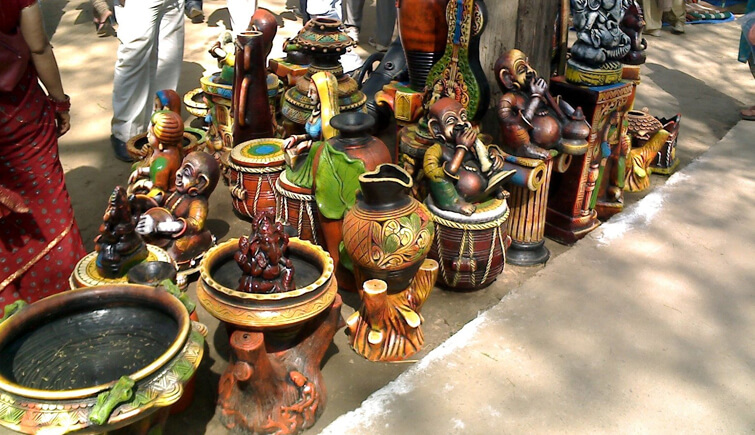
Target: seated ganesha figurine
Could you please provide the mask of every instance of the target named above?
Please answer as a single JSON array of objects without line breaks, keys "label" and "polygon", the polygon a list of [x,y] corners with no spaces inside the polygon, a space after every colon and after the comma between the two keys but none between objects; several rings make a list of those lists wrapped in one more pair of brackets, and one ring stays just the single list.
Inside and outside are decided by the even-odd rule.
[{"label": "seated ganesha figurine", "polygon": [[452,98],[445,97],[440,99],[430,107],[428,119],[428,128],[437,141],[426,151],[423,164],[431,197],[436,206],[441,209],[469,216],[476,211],[475,202],[481,202],[493,196],[503,196],[501,185],[514,174],[515,170],[503,171],[504,161],[500,151],[496,146],[486,146],[477,137],[477,133],[467,119],[467,113],[461,104]]},{"label": "seated ganesha figurine", "polygon": [[213,236],[205,226],[209,205],[208,198],[218,183],[220,172],[217,162],[210,154],[198,151],[191,153],[185,157],[175,176],[175,191],[169,194],[159,205],[144,212],[139,219],[136,230],[148,243],[165,248],[182,270],[192,266],[192,262],[213,245]]}]

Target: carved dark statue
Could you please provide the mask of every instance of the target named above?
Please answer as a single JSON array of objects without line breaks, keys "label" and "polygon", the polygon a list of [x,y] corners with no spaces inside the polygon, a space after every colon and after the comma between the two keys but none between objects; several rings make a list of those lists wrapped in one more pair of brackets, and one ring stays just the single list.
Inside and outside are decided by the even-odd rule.
[{"label": "carved dark statue", "polygon": [[630,0],[630,4],[624,15],[620,25],[621,30],[630,38],[630,51],[622,60],[623,63],[631,65],[640,65],[645,63],[646,59],[645,50],[647,47],[647,42],[642,36],[642,32],[646,24],[644,18],[643,10],[636,0]]},{"label": "carved dark statue", "polygon": [[497,113],[501,131],[501,144],[504,151],[519,157],[535,158],[544,160],[551,156],[551,150],[564,151],[579,144],[585,144],[590,131],[580,108],[575,109],[563,100],[553,98],[549,92],[547,82],[531,67],[525,54],[519,50],[513,49],[503,54],[497,61],[494,68],[499,86],[503,94],[498,100]]},{"label": "carved dark statue", "polygon": [[183,160],[175,175],[175,190],[171,193],[156,207],[150,208],[141,216],[137,225],[137,232],[146,238],[151,243],[165,248],[181,269],[212,246],[213,238],[209,230],[205,228],[209,207],[208,198],[218,183],[220,172],[217,162],[211,155],[200,151],[189,153]]},{"label": "carved dark statue", "polygon": [[621,29],[619,24],[622,20],[625,11],[631,4],[633,0],[571,0],[574,27],[577,33],[577,39],[571,48],[572,59],[589,66],[597,68],[609,61],[619,61],[630,51],[630,39]]},{"label": "carved dark statue", "polygon": [[99,273],[104,277],[113,279],[123,277],[131,267],[145,260],[148,256],[148,251],[144,242],[135,231],[135,226],[125,188],[117,185],[110,197],[108,206],[103,217],[103,222],[99,228],[100,233],[94,240],[97,253],[96,266]]},{"label": "carved dark statue", "polygon": [[288,236],[284,231],[282,224],[275,221],[273,216],[267,212],[261,212],[256,215],[252,225],[252,230],[249,238],[242,236],[239,241],[239,249],[233,257],[243,271],[239,283],[238,291],[250,293],[281,293],[295,289],[293,264],[286,254],[289,242]]},{"label": "carved dark statue", "polygon": [[477,209],[474,203],[496,195],[502,195],[501,184],[512,175],[514,171],[502,171],[504,163],[503,158],[497,147],[484,145],[477,137],[477,133],[468,120],[466,111],[461,104],[452,98],[443,97],[430,107],[428,119],[428,127],[437,142],[426,151],[423,164],[431,196],[436,206],[444,210],[470,215]]}]

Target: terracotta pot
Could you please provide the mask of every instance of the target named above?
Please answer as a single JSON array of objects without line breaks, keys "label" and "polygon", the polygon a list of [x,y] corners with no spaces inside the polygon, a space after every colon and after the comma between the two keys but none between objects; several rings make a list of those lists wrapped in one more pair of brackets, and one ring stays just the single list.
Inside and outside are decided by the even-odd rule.
[{"label": "terracotta pot", "polygon": [[251,218],[255,216],[258,212],[265,211],[275,214],[277,206],[278,196],[275,188],[277,180],[285,168],[285,163],[283,155],[283,140],[271,138],[272,139],[258,139],[243,143],[233,148],[227,166],[228,182],[232,198],[232,204],[235,210],[242,215]]},{"label": "terracotta pot", "polygon": [[353,263],[358,287],[366,280],[379,279],[387,283],[389,293],[400,292],[408,287],[428,253],[432,243],[435,229],[428,211],[423,205],[408,195],[413,183],[409,174],[398,166],[391,164],[382,164],[374,171],[364,173],[359,178],[361,191],[357,196],[357,204],[345,215],[343,227],[343,239],[345,249]]},{"label": "terracotta pot", "polygon": [[124,433],[145,433],[156,430],[167,419],[167,407],[179,400],[188,381],[192,377],[203,356],[205,326],[190,321],[188,312],[178,299],[164,291],[145,286],[129,285],[111,285],[70,291],[47,298],[24,308],[0,325],[0,350],[3,356],[0,366],[0,391],[5,412],[0,416],[0,424],[17,431],[27,433],[83,431],[99,433],[133,424]]},{"label": "terracotta pot", "polygon": [[338,130],[340,134],[330,139],[330,143],[336,150],[345,152],[349,157],[363,161],[367,171],[375,170],[380,164],[393,162],[390,153],[384,142],[370,134],[374,128],[375,120],[371,115],[361,112],[348,112],[334,116],[331,120],[331,125]]},{"label": "terracotta pot", "polygon": [[253,31],[241,32],[237,37],[237,44],[233,91],[233,144],[235,145],[255,139],[274,137],[273,118],[270,110],[267,93],[264,36],[261,32]]},{"label": "terracotta pot", "polygon": [[448,0],[398,0],[398,23],[401,40],[409,68],[410,83],[412,90],[423,92],[430,69],[444,54],[446,44],[448,28],[445,12]]}]

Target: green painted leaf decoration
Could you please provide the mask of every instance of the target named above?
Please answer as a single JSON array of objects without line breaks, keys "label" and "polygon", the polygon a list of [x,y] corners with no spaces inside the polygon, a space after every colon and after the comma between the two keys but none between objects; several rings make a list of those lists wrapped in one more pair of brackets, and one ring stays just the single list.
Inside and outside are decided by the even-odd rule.
[{"label": "green painted leaf decoration", "polygon": [[387,254],[391,254],[395,252],[400,246],[400,237],[395,234],[390,234],[385,239],[383,247],[383,251]]},{"label": "green painted leaf decoration", "polygon": [[412,232],[415,233],[419,232],[421,228],[421,220],[418,214],[416,213],[412,213],[409,218],[410,218]]},{"label": "green painted leaf decoration", "polygon": [[320,211],[325,218],[337,220],[342,219],[346,211],[356,203],[356,193],[359,188],[358,176],[366,171],[364,164],[361,160],[350,159],[345,153],[336,150],[327,142],[323,142],[318,165],[318,169],[315,175],[315,198]]}]

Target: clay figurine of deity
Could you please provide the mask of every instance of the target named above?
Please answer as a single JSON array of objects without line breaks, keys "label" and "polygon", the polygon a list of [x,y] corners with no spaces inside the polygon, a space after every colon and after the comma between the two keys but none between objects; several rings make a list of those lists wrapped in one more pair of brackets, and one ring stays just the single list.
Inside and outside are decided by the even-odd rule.
[{"label": "clay figurine of deity", "polygon": [[575,109],[562,99],[555,100],[549,92],[547,82],[531,67],[525,54],[519,50],[513,49],[503,54],[497,61],[494,68],[499,86],[503,94],[498,100],[497,112],[501,133],[501,144],[504,150],[512,155],[543,160],[555,155],[557,150],[572,154],[571,150],[580,144],[586,149],[589,127],[580,108]]},{"label": "clay figurine of deity", "polygon": [[208,198],[218,183],[220,172],[217,161],[208,153],[197,151],[186,156],[175,175],[175,190],[165,196],[159,207],[150,208],[139,219],[136,229],[149,243],[165,248],[181,270],[192,266],[192,262],[212,246],[214,242],[212,234],[205,226],[209,208]]},{"label": "clay figurine of deity", "polygon": [[436,206],[441,209],[467,215],[473,214],[476,209],[475,203],[494,196],[503,196],[501,184],[513,175],[515,171],[503,171],[504,161],[500,151],[496,146],[486,146],[477,137],[477,133],[467,118],[467,112],[460,103],[450,97],[443,97],[430,107],[428,118],[428,127],[437,142],[426,151],[423,164],[431,196]]},{"label": "clay figurine of deity", "polygon": [[255,217],[252,223],[252,230],[249,237],[242,236],[239,240],[239,250],[235,253],[234,258],[243,272],[239,282],[238,290],[247,293],[281,293],[295,289],[294,276],[294,265],[287,255],[289,239],[280,222],[275,222],[274,216],[267,212],[260,212]]},{"label": "clay figurine of deity", "polygon": [[182,145],[184,130],[183,121],[179,115],[169,110],[160,110],[153,113],[147,135],[149,143],[152,148],[152,153],[148,158],[145,165],[137,167],[130,175],[128,191],[129,195],[134,194],[144,194],[155,198],[158,203],[162,202],[164,196],[175,190],[176,186],[174,182],[176,178],[176,174],[183,159],[183,149]]},{"label": "clay figurine of deity", "polygon": [[642,32],[646,24],[644,17],[643,10],[636,0],[630,0],[630,4],[624,15],[620,25],[621,30],[630,38],[630,51],[620,60],[624,63],[630,65],[640,65],[645,63],[646,59],[645,50],[647,47],[647,42],[642,36]]},{"label": "clay figurine of deity", "polygon": [[110,197],[108,206],[103,217],[103,222],[99,228],[99,234],[94,240],[97,253],[96,267],[101,276],[112,279],[124,277],[129,269],[147,259],[148,251],[144,242],[135,231],[135,226],[125,189],[117,185]]},{"label": "clay figurine of deity", "polygon": [[577,35],[577,39],[571,48],[572,61],[576,61],[588,66],[599,68],[608,61],[620,61],[630,50],[630,39],[619,27],[626,9],[631,5],[632,0],[571,0],[573,20]]}]

